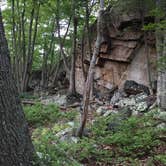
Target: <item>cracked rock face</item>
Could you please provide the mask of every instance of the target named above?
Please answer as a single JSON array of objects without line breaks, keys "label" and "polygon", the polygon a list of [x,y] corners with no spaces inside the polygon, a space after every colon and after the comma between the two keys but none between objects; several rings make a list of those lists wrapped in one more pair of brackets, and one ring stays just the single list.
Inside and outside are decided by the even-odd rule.
[{"label": "cracked rock face", "polygon": [[[140,86],[139,85],[140,84],[147,86],[149,85],[148,69],[149,70],[151,71],[152,84],[157,78],[157,69],[156,65],[157,59],[155,45],[155,35],[151,32],[147,32],[147,39],[149,54],[150,63],[149,68],[147,66],[145,47],[146,47],[143,41],[143,33],[141,25],[141,18],[139,12],[125,13],[115,8],[111,13],[107,10],[105,11],[104,18],[103,29],[104,27],[104,34],[103,36],[104,40],[100,48],[100,53],[97,59],[95,68],[94,81],[95,82],[94,87],[96,89],[104,96],[105,90],[110,91],[116,87],[120,88],[126,80],[131,80],[136,81],[127,83],[133,86],[126,89],[127,93],[135,95],[142,92],[149,94],[149,92],[146,87]],[[84,52],[84,62],[81,61],[81,50],[79,46],[77,52],[76,79],[76,88],[78,93],[83,94],[84,90],[83,88],[85,80],[82,65],[86,73],[88,71],[90,63],[90,56],[88,43],[85,37],[83,50]],[[92,41],[91,45],[93,49],[96,38],[96,23],[90,28]],[[153,18],[149,18],[148,16],[144,16],[147,23],[154,22]],[[137,85],[135,82],[139,83]]]}]

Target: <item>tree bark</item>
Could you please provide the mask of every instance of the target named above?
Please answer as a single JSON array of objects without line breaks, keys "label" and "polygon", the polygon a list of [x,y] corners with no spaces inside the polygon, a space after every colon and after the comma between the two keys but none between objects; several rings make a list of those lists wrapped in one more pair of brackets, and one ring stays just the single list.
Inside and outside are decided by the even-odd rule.
[{"label": "tree bark", "polygon": [[0,165],[3,166],[31,166],[32,164],[32,158],[34,149],[29,136],[27,122],[26,124],[25,118],[18,95],[17,89],[15,83],[13,79],[10,63],[9,53],[5,36],[4,29],[2,21],[1,10],[0,13]]},{"label": "tree bark", "polygon": [[60,2],[61,1],[57,0],[57,13],[56,17],[57,29],[59,41],[60,53],[60,54],[62,57],[64,65],[67,75],[70,75],[70,71],[67,59],[67,57],[63,49],[65,40],[68,33],[69,27],[70,27],[70,23],[71,19],[70,18],[68,24],[67,29],[63,38],[63,39],[62,41],[61,33],[60,28],[61,30],[60,23],[60,12],[59,10],[60,6]]},{"label": "tree bark", "polygon": [[[157,102],[160,110],[162,111],[166,111],[166,68],[160,68],[160,65],[158,71],[157,89]],[[157,27],[156,32],[156,44],[157,52],[158,62],[159,60],[160,62],[161,58],[166,58],[166,30],[159,27]],[[161,9],[166,7],[161,5],[163,4],[162,3],[161,0],[156,0],[156,8]],[[160,24],[160,20],[161,21],[159,17],[156,17],[156,23],[159,24]],[[165,14],[166,16],[166,13]]]},{"label": "tree bark", "polygon": [[70,94],[74,94],[76,93],[75,80],[75,74],[76,58],[76,48],[77,40],[76,42],[77,38],[77,20],[78,22],[76,15],[75,2],[76,4],[75,0],[73,0],[73,10],[72,8],[73,12],[73,22],[74,26],[73,41],[73,47],[72,60],[70,74],[70,81],[69,92]]},{"label": "tree bark", "polygon": [[85,69],[84,62],[84,53],[85,55],[84,51],[85,53],[84,49],[85,45],[84,46],[85,38],[85,27],[84,25],[83,32],[81,42],[81,66],[83,74],[84,79],[85,81],[87,77],[87,73]]},{"label": "tree bark", "polygon": [[[33,1],[34,5],[31,12],[31,16],[29,30],[29,32],[28,47],[26,63],[24,73],[22,85],[22,91],[26,91],[28,87],[29,79],[31,74],[33,61],[34,51],[34,50],[36,39],[38,27],[39,14],[40,8],[40,3],[39,1],[36,5],[36,3],[37,2]],[[33,21],[35,18],[34,29],[33,26]],[[36,12],[36,16],[35,13],[35,7],[37,11]]]},{"label": "tree bark", "polygon": [[23,73],[23,80],[21,89],[22,93],[24,91],[26,91],[27,85],[26,86],[27,82],[28,72],[29,68],[28,70],[29,66],[29,62],[31,54],[31,51],[32,47],[31,49],[32,37],[32,33],[33,29],[32,31],[33,26],[34,14],[35,10],[33,5],[33,7],[31,13],[31,15],[29,27],[28,41],[28,45],[27,54],[25,62],[25,67]]},{"label": "tree bark", "polygon": [[[164,68],[165,69],[161,68],[161,70],[159,65],[158,73],[157,88],[157,100],[159,108],[163,111],[166,111],[166,69]],[[165,57],[166,59],[166,30],[164,35],[164,32],[158,32],[160,31],[156,32],[156,37],[157,53],[158,59],[160,62],[160,58]]]},{"label": "tree bark", "polygon": [[91,88],[92,86],[95,69],[95,67],[96,61],[100,51],[100,47],[102,40],[103,33],[102,18],[103,20],[102,16],[104,9],[104,2],[105,1],[101,0],[100,4],[100,8],[98,13],[97,28],[97,38],[95,43],[95,47],[93,53],[92,59],[91,60],[88,74],[87,79],[85,85],[84,93],[83,98],[83,114],[81,118],[81,124],[79,129],[78,130],[77,135],[80,137],[82,137],[86,123],[88,114],[88,110],[90,97]]},{"label": "tree bark", "polygon": [[45,38],[44,45],[44,50],[43,57],[42,72],[42,78],[41,83],[42,89],[45,89],[47,87],[48,83],[48,66],[47,68],[48,60],[48,54],[47,50],[48,52],[47,47],[47,43]]}]

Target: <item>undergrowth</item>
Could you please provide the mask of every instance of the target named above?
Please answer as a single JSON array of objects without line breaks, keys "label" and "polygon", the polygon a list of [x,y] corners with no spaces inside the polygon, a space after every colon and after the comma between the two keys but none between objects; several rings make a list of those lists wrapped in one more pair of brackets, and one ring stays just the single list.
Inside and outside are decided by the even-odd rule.
[{"label": "undergrowth", "polygon": [[[153,115],[145,115],[141,117],[132,117],[126,120],[122,120],[117,126],[116,130],[112,131],[108,129],[108,124],[113,121],[115,117],[111,116],[105,117],[101,117],[96,119],[91,129],[91,133],[89,137],[84,137],[81,139],[77,138],[77,142],[73,142],[68,140],[61,140],[57,137],[57,133],[69,127],[68,122],[74,119],[76,115],[75,111],[69,112],[60,112],[59,108],[54,105],[44,106],[40,104],[30,107],[25,107],[25,113],[28,120],[31,125],[36,126],[40,126],[33,131],[32,136],[33,141],[36,151],[36,157],[34,165],[37,166],[62,166],[60,165],[69,166],[78,166],[82,164],[93,165],[132,165],[130,166],[140,165],[144,163],[148,166],[152,166],[157,164],[163,166],[166,164],[166,159],[164,151],[158,150],[166,146],[165,142],[160,139],[165,135],[165,129],[157,127],[158,122],[154,120]],[[48,121],[52,126],[46,126]]]},{"label": "undergrowth", "polygon": [[35,105],[31,106],[25,106],[24,109],[25,115],[28,122],[31,126],[36,127],[40,126],[47,125],[58,122],[58,121],[72,120],[74,119],[77,113],[75,111],[65,112],[61,112],[58,106],[53,104],[48,105],[44,105],[40,103],[36,103]]}]

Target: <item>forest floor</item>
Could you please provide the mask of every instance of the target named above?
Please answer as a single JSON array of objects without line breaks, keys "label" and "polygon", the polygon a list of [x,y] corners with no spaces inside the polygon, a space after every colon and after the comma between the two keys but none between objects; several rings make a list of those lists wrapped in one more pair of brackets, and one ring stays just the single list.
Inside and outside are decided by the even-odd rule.
[{"label": "forest floor", "polygon": [[[87,126],[84,132],[84,136],[82,139],[78,138],[75,134],[79,126],[80,118],[80,113],[77,108],[70,108],[66,109],[54,104],[50,104],[46,105],[41,103],[35,98],[32,95],[29,99],[33,99],[31,103],[24,105],[24,111],[29,124],[32,139],[35,147],[36,153],[34,164],[36,166],[166,166],[166,130],[160,120],[155,117],[159,113],[155,110],[140,117],[134,116],[121,121],[117,115],[110,114],[107,116],[100,115],[96,112],[90,113]],[[111,131],[109,127],[110,122],[114,128]]]}]

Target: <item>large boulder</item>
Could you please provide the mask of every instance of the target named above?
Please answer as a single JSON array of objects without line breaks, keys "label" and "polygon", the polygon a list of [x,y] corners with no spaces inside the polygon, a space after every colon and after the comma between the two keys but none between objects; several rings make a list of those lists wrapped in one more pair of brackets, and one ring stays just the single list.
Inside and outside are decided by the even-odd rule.
[{"label": "large boulder", "polygon": [[146,86],[138,83],[132,80],[128,80],[124,83],[124,87],[123,88],[125,93],[129,95],[135,95],[139,94],[143,92],[147,94],[148,96],[150,93],[149,88]]},{"label": "large boulder", "polygon": [[82,97],[83,96],[78,93],[73,93],[75,94],[69,93],[68,93],[66,97],[67,105],[69,105],[73,104],[77,102],[81,102]]}]

